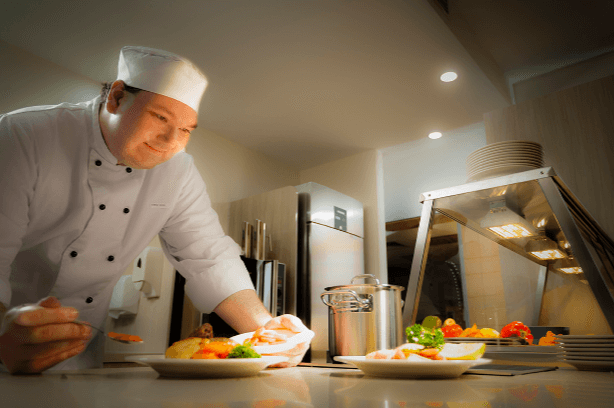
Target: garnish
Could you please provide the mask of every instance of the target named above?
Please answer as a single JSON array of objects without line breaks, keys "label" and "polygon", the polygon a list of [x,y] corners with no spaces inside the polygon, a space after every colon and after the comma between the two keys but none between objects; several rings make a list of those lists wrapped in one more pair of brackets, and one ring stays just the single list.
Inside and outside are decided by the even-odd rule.
[{"label": "garnish", "polygon": [[410,343],[414,343],[422,345],[427,348],[436,348],[440,350],[442,349],[445,343],[443,333],[441,329],[432,329],[426,328],[419,324],[414,325],[406,328],[407,341]]},{"label": "garnish", "polygon": [[232,349],[227,358],[261,358],[261,355],[256,352],[252,347],[250,343],[246,343],[242,345],[238,345]]}]

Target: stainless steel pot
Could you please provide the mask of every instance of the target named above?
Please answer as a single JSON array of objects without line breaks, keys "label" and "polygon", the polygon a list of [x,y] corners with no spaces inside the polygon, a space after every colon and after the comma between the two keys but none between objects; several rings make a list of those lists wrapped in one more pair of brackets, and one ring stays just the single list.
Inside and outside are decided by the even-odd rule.
[{"label": "stainless steel pot", "polygon": [[[404,288],[396,285],[379,284],[379,280],[372,274],[354,276],[350,285],[327,287],[321,295],[322,302],[329,307],[329,349],[330,357],[341,356],[363,356],[373,351],[381,349],[392,349],[404,343],[404,334],[402,324],[402,306],[401,293]],[[355,280],[365,279],[365,284],[354,284]]]}]

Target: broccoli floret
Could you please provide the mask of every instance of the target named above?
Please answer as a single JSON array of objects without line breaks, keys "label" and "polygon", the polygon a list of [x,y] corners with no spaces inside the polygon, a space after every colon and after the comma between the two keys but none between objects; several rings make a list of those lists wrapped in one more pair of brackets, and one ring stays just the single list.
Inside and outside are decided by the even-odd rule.
[{"label": "broccoli floret", "polygon": [[245,344],[236,346],[232,349],[227,358],[261,358],[261,355],[256,352],[252,347],[250,343]]},{"label": "broccoli floret", "polygon": [[428,348],[435,348],[442,349],[445,343],[443,332],[439,329],[430,329],[426,328],[419,324],[414,325],[406,328],[407,339],[409,343],[414,343],[422,345]]}]

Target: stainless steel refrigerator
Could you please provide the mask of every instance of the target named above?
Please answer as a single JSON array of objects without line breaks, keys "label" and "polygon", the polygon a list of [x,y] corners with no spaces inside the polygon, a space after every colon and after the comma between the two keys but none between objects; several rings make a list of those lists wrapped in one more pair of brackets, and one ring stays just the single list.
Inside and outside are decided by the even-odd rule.
[{"label": "stainless steel refrigerator", "polygon": [[316,334],[305,361],[320,362],[326,361],[328,346],[328,308],[321,300],[320,296],[327,287],[349,284],[354,276],[364,274],[364,224],[362,203],[346,195],[319,184],[311,182],[296,186],[299,201],[298,210],[298,242],[296,288],[296,306],[297,314]]}]

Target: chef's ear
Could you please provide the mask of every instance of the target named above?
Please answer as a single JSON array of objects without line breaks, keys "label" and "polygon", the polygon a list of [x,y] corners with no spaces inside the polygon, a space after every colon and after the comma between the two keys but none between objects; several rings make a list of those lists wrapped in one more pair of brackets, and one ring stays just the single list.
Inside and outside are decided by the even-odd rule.
[{"label": "chef's ear", "polygon": [[106,102],[106,108],[109,113],[115,113],[119,107],[126,94],[124,81],[120,80],[116,80],[111,86],[110,90],[109,90]]}]

